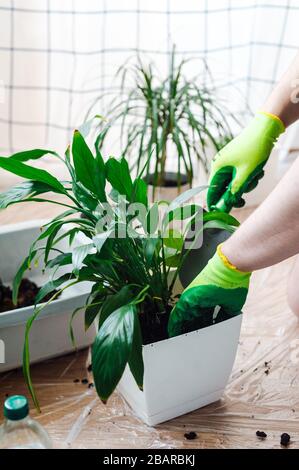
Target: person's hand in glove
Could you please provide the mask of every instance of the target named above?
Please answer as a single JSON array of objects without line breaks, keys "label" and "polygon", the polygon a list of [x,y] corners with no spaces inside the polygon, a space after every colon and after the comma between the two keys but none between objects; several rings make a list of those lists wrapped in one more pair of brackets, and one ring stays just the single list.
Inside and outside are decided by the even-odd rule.
[{"label": "person's hand in glove", "polygon": [[230,316],[238,314],[241,310],[245,302],[249,285],[250,273],[240,271],[230,263],[221,250],[221,245],[219,245],[215,254],[203,270],[184,291],[171,313],[168,325],[169,336],[176,336],[182,334],[189,323],[207,315],[207,309],[214,309],[214,307],[219,306]]},{"label": "person's hand in glove", "polygon": [[258,112],[249,125],[235,138],[217,153],[212,162],[207,199],[208,206],[210,210],[217,209],[228,213],[234,207],[240,207],[244,205],[244,201],[242,198],[243,193],[248,192],[256,187],[260,178],[264,175],[263,168],[268,159],[276,141],[281,133],[283,133],[285,129],[284,125],[280,118],[270,113],[262,112]]}]

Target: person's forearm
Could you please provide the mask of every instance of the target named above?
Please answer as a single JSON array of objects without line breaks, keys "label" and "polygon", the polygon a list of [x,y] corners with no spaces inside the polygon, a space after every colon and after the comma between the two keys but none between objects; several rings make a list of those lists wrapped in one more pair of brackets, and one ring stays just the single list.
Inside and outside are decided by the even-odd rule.
[{"label": "person's forearm", "polygon": [[296,88],[298,88],[299,82],[299,54],[298,52],[290,66],[287,70],[274,89],[269,97],[261,108],[261,110],[278,116],[287,128],[290,125],[298,119],[299,119],[299,103],[294,100],[296,93]]},{"label": "person's forearm", "polygon": [[268,197],[222,246],[222,251],[229,261],[241,271],[249,272],[272,265],[294,255],[299,252],[299,157],[293,165]]}]

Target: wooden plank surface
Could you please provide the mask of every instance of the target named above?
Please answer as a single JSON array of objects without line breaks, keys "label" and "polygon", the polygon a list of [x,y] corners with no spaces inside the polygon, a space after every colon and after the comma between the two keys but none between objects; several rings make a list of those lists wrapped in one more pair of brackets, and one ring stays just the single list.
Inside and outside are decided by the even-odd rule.
[{"label": "wooden plank surface", "polygon": [[[231,378],[222,399],[218,402],[189,414],[152,428],[147,427],[136,418],[122,399],[115,393],[106,406],[98,400],[94,389],[80,383],[74,383],[75,379],[88,378],[92,383],[92,375],[85,370],[89,360],[88,349],[32,366],[32,375],[41,404],[42,414],[31,413],[48,429],[56,447],[93,448],[280,448],[280,433],[288,432],[292,439],[291,447],[299,447],[299,329],[297,321],[288,308],[286,301],[286,281],[292,259],[278,265],[254,274],[250,289],[248,301],[244,310],[244,317],[238,353]],[[0,213],[0,224],[53,216],[60,212],[61,208],[47,204],[33,205],[29,203],[10,207]],[[1,402],[7,394],[27,394],[21,371],[17,370],[0,375],[0,392]],[[198,438],[189,442],[183,437],[186,431],[196,431]],[[269,437],[261,442],[255,435],[257,430],[265,431]],[[251,210],[243,209],[236,214],[240,218],[245,218]]]}]

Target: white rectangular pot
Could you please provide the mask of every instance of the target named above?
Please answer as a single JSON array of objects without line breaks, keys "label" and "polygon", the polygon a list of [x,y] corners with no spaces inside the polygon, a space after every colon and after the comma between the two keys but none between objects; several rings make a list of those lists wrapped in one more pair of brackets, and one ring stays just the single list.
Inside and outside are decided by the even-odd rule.
[{"label": "white rectangular pot", "polygon": [[221,397],[230,375],[235,358],[240,332],[242,318],[241,314],[230,319],[203,329],[152,344],[143,347],[143,357],[145,369],[144,382],[144,392],[139,390],[128,367],[126,368],[118,387],[119,391],[135,412],[145,423],[152,426],[192,411],[215,401]]},{"label": "white rectangular pot", "polygon": [[[73,351],[73,347],[69,335],[69,322],[73,311],[77,308],[83,306],[91,287],[91,283],[85,282],[69,288],[56,300],[44,308],[33,324],[30,334],[30,348],[31,362],[39,361]],[[40,235],[40,226],[46,221],[33,221],[0,227],[0,276],[4,284],[11,285],[15,274],[21,263],[28,254],[30,245]],[[9,370],[21,366],[26,321],[32,316],[34,310],[33,306],[22,308],[0,313],[0,372]],[[87,332],[84,331],[84,322],[80,313],[74,318],[73,326],[77,348],[87,347],[92,343],[96,333],[95,326],[91,326]],[[30,271],[25,272],[25,276],[40,286],[48,282],[48,274],[41,271],[43,266],[37,267],[32,266]],[[56,246],[64,252],[70,251],[67,240],[63,240]],[[64,272],[62,268],[59,272],[62,276]]]}]

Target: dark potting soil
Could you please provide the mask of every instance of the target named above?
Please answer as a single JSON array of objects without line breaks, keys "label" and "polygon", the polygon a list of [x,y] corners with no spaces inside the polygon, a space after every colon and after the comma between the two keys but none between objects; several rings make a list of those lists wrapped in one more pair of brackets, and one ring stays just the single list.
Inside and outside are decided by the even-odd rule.
[{"label": "dark potting soil", "polygon": [[187,433],[185,433],[184,436],[187,440],[193,440],[197,438],[197,433],[193,431]]},{"label": "dark potting soil", "polygon": [[[38,293],[40,289],[35,283],[26,278],[21,281],[18,296],[18,300],[17,305],[14,305],[12,301],[12,291],[10,287],[3,284],[0,279],[0,312],[3,312],[16,309],[34,305],[35,298]],[[53,290],[44,297],[43,302],[47,302],[57,291]]]},{"label": "dark potting soil", "polygon": [[[173,306],[168,306],[167,311],[162,313],[152,313],[147,310],[147,306],[145,305],[144,309],[146,313],[140,313],[139,318],[141,327],[141,331],[144,345],[153,343],[164,340],[169,338],[168,331],[168,320]],[[213,325],[214,324],[231,318],[231,315],[226,314],[221,308],[215,320],[213,317],[214,309],[207,308],[202,310],[200,316],[191,322],[187,322],[183,325],[182,334],[184,334]]]},{"label": "dark potting soil", "polygon": [[283,446],[288,446],[290,441],[290,435],[287,433],[283,433],[281,436],[280,444]]},{"label": "dark potting soil", "polygon": [[256,436],[262,439],[264,439],[268,436],[267,435],[265,432],[261,431],[256,431]]},{"label": "dark potting soil", "polygon": [[[145,312],[147,314],[141,313],[139,316],[140,323],[143,342],[144,346],[145,345],[164,340],[169,338],[167,329],[169,317],[172,308],[173,307],[169,306],[166,312],[160,313],[153,313]],[[146,311],[146,305],[144,310]]]}]

